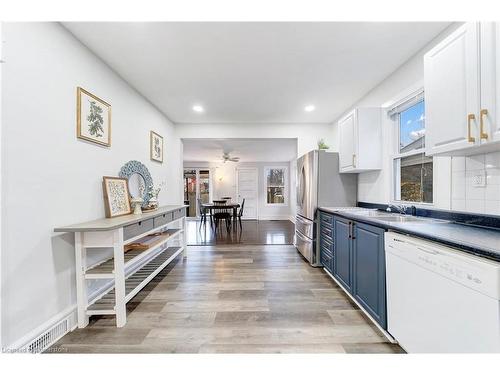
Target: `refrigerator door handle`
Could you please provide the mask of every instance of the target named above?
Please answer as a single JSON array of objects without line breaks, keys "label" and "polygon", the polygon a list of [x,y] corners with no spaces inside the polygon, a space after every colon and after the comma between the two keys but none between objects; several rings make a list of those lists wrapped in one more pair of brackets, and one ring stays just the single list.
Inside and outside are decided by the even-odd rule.
[{"label": "refrigerator door handle", "polygon": [[298,199],[298,203],[301,208],[303,208],[304,200],[305,196],[306,180],[305,172],[305,168],[302,164],[302,166],[299,179],[299,193],[297,197]]},{"label": "refrigerator door handle", "polygon": [[309,243],[313,242],[313,240],[305,236],[301,233],[298,231],[295,232],[295,233],[297,236],[298,237],[303,241]]},{"label": "refrigerator door handle", "polygon": [[311,222],[309,221],[307,221],[303,219],[299,216],[296,216],[296,220],[300,222],[300,223],[307,224],[311,224]]}]

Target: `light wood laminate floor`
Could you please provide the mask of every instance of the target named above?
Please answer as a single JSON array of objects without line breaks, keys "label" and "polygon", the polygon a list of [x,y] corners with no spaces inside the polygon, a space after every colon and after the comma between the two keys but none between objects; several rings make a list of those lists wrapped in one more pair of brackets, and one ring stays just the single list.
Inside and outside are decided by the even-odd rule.
[{"label": "light wood laminate floor", "polygon": [[293,246],[285,245],[264,246],[254,245],[220,245],[210,246],[188,247],[188,259],[181,259],[170,265],[128,304],[127,326],[120,328],[115,328],[115,320],[112,316],[93,317],[89,326],[84,329],[78,329],[63,337],[53,348],[53,352],[91,353],[401,353],[399,346],[390,344],[339,288],[322,269],[310,267],[297,252]]}]

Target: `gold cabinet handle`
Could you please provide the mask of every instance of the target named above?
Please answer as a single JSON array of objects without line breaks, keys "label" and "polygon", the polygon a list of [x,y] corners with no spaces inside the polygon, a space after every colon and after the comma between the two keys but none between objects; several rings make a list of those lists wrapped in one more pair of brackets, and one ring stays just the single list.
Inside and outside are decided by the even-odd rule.
[{"label": "gold cabinet handle", "polygon": [[469,114],[468,117],[468,142],[475,143],[475,137],[472,137],[471,134],[471,121],[475,120],[475,115],[473,114]]},{"label": "gold cabinet handle", "polygon": [[353,154],[352,157],[352,164],[355,169],[356,166],[356,154]]},{"label": "gold cabinet handle", "polygon": [[480,112],[480,139],[484,139],[486,140],[488,139],[488,135],[485,131],[484,133],[484,116],[487,116],[488,114],[488,110],[486,109],[482,109]]}]

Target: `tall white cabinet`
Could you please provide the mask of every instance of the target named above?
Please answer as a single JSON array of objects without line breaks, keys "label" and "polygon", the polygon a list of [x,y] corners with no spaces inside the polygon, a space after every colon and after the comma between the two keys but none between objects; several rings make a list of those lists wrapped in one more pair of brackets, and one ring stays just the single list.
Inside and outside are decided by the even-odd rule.
[{"label": "tall white cabinet", "polygon": [[480,66],[481,88],[480,95],[481,99],[480,126],[481,128],[481,119],[483,122],[483,137],[481,137],[481,145],[487,145],[491,142],[500,142],[500,24],[491,22],[480,23],[480,37],[481,55]]},{"label": "tall white cabinet", "polygon": [[467,22],[428,52],[424,58],[424,72],[426,107],[426,154],[431,155],[439,154],[448,155],[463,155],[486,152],[499,146],[500,134],[498,99],[500,88],[497,74],[500,70],[498,27],[495,23]]},{"label": "tall white cabinet", "polygon": [[381,108],[356,108],[338,121],[339,149],[339,168],[341,173],[358,173],[368,171],[381,169],[382,165],[381,112]]}]

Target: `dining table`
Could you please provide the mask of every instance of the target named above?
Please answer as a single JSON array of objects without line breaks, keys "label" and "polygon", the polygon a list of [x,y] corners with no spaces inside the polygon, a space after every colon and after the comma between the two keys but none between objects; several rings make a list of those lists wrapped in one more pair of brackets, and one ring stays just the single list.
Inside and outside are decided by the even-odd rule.
[{"label": "dining table", "polygon": [[239,206],[240,208],[240,204],[236,203],[227,203],[227,202],[223,204],[219,203],[216,202],[218,201],[213,201],[217,203],[202,203],[202,208],[208,211],[209,211],[210,215],[212,215],[212,211],[215,210],[232,210],[233,214],[233,219],[235,220],[237,219],[238,211],[237,213]]}]

